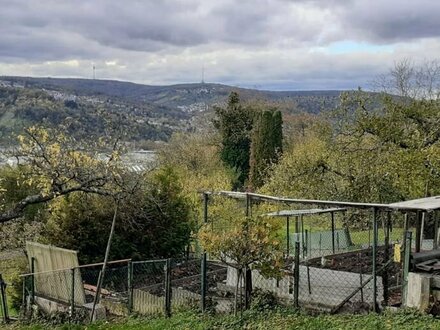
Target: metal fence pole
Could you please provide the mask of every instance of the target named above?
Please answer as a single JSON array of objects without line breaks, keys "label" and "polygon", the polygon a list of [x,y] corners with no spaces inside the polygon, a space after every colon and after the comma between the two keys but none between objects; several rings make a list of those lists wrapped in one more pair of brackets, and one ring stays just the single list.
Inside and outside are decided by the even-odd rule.
[{"label": "metal fence pole", "polygon": [[128,304],[127,309],[128,307],[128,312],[131,313],[133,308],[133,264],[131,260],[128,263],[128,281],[127,285],[128,293]]},{"label": "metal fence pole", "polygon": [[377,280],[376,273],[377,263],[376,265],[377,259],[377,255],[378,233],[378,229],[377,222],[378,212],[377,208],[373,208],[373,238],[372,261],[372,265],[373,287],[373,310],[374,312],[378,312],[377,298]]},{"label": "metal fence pole", "polygon": [[331,212],[331,223],[332,239],[332,253],[335,254],[335,225],[334,212]]},{"label": "metal fence pole", "polygon": [[286,256],[289,257],[290,253],[290,222],[290,218],[288,215],[286,218],[286,235],[287,241],[286,252]]},{"label": "metal fence pole", "polygon": [[[386,222],[385,229],[384,246],[385,244],[384,257],[384,262],[386,263],[389,261],[390,257],[390,237],[391,217],[391,213],[387,212]],[[389,279],[388,272],[385,268],[385,270],[382,274],[383,284],[383,295],[385,303],[386,304],[388,304],[389,294],[388,290],[389,286]]]},{"label": "metal fence pole", "polygon": [[406,305],[407,295],[407,280],[409,271],[410,257],[411,253],[412,237],[412,233],[411,231],[407,231],[405,232],[404,251],[404,258],[402,286],[402,304]]},{"label": "metal fence pole", "polygon": [[75,313],[75,276],[75,268],[72,268],[71,271],[71,310],[70,314],[71,318],[73,318]]},{"label": "metal fence pole", "polygon": [[421,241],[422,223],[422,215],[421,211],[417,211],[416,214],[416,229],[415,248],[415,252],[420,252],[421,248]]},{"label": "metal fence pole", "polygon": [[[207,288],[206,284],[207,280],[207,254],[204,250],[202,257],[201,264],[201,311],[205,313],[206,305],[206,294]],[[203,220],[204,224],[208,223],[208,198],[209,198],[207,193],[203,193],[203,199],[204,207]]]},{"label": "metal fence pole", "polygon": [[172,296],[171,287],[171,260],[169,257],[166,261],[165,270],[165,315],[168,317],[172,316],[171,315],[171,294]]},{"label": "metal fence pole", "polygon": [[[245,293],[244,295],[245,309],[248,309],[250,306],[252,290],[252,272],[250,268],[249,267],[245,267],[244,272],[244,280],[245,286],[244,284]],[[247,193],[246,194],[246,217],[248,217],[252,216],[252,196]]]},{"label": "metal fence pole", "polygon": [[22,296],[22,307],[27,313],[28,307],[26,293],[26,288],[27,276],[26,276],[24,277],[23,278]]},{"label": "metal fence pole", "polygon": [[0,297],[2,305],[3,315],[3,319],[5,323],[9,321],[8,308],[6,294],[6,283],[3,281],[2,274],[0,274]]},{"label": "metal fence pole", "polygon": [[436,211],[433,212],[434,224],[434,234],[433,245],[433,249],[438,249],[438,235],[439,231],[438,226],[438,216]]},{"label": "metal fence pole", "polygon": [[32,306],[35,302],[35,274],[34,276],[35,270],[35,257],[31,257],[31,293],[31,304]]},{"label": "metal fence pole", "polygon": [[299,307],[299,279],[300,275],[299,268],[300,262],[299,264],[300,252],[300,242],[297,240],[295,243],[295,259],[294,278],[294,306],[297,310]]}]

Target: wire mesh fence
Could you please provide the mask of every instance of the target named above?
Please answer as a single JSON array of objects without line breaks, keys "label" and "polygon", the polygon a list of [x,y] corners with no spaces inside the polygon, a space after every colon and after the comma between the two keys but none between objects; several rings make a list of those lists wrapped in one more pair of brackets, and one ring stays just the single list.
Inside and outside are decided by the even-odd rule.
[{"label": "wire mesh fence", "polygon": [[129,309],[131,311],[142,314],[161,314],[165,313],[166,307],[166,260],[151,260],[147,261],[133,262],[131,274],[132,278],[131,283],[131,297]]},{"label": "wire mesh fence", "polygon": [[[305,308],[335,313],[343,311],[356,312],[376,311],[386,305],[399,305],[404,299],[406,280],[409,264],[409,252],[415,248],[434,249],[437,240],[421,236],[408,240],[408,233],[416,231],[416,220],[382,210],[308,209],[273,210],[272,204],[260,202],[255,204],[240,201],[233,205],[228,203],[228,212],[241,212],[250,217],[264,217],[273,219],[271,226],[283,249],[284,261],[281,271],[268,277],[263,271],[251,264],[247,271],[232,262],[224,263],[211,259],[205,254],[198,258],[181,258],[139,261],[128,260],[110,265],[106,270],[101,293],[101,302],[111,314],[137,313],[145,315],[169,315],[180,309],[193,308],[220,313],[236,312],[250,306],[262,292],[275,304],[280,304],[294,308]],[[71,311],[91,303],[96,295],[96,288],[102,265],[89,265],[67,270],[27,275],[25,280],[29,301],[44,297],[69,306]],[[234,229],[227,220],[231,217],[222,215],[224,204],[219,203],[213,211],[211,222],[207,221],[207,202],[205,198],[205,222],[213,232],[225,236]]]},{"label": "wire mesh fence", "polygon": [[[325,310],[335,313],[341,311],[361,312],[376,311],[386,305],[396,306],[402,304],[406,282],[404,264],[407,268],[410,260],[403,260],[405,250],[429,250],[438,247],[438,228],[434,239],[424,235],[423,224],[420,220],[419,213],[395,212],[389,209],[372,207],[360,208],[334,208],[324,207],[317,209],[309,207],[298,209],[305,205],[290,205],[272,202],[276,198],[261,199],[251,200],[252,194],[238,194],[225,192],[217,194],[204,193],[204,209],[205,223],[212,231],[225,236],[237,229],[231,226],[230,218],[244,216],[267,219],[274,232],[280,239],[287,265],[281,278],[266,278],[255,269],[252,272],[252,288],[269,292],[275,295],[278,300],[291,306]],[[231,295],[233,301],[236,294],[241,302],[246,283],[237,280],[236,271],[228,266],[226,282],[218,286]],[[409,244],[404,240],[407,232],[420,233]],[[229,299],[227,309],[231,310],[235,309]],[[228,199],[237,198],[232,205]],[[224,211],[225,200],[229,201]],[[423,228],[417,228],[421,223]],[[233,290],[236,285],[239,290]]]}]

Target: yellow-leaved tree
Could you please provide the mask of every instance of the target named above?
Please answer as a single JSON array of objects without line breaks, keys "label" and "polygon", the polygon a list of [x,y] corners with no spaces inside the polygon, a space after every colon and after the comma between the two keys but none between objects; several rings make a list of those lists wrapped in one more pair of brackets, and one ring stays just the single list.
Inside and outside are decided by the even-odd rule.
[{"label": "yellow-leaved tree", "polygon": [[[32,126],[24,130],[24,134],[18,137],[19,147],[14,153],[19,162],[20,172],[21,177],[20,182],[30,188],[29,193],[18,200],[14,200],[0,206],[0,223],[4,223],[22,216],[28,206],[47,202],[59,196],[66,195],[72,192],[79,191],[104,195],[112,195],[117,194],[121,187],[121,180],[118,147],[117,143],[112,143],[105,156],[98,152],[105,145],[110,145],[104,139],[98,140],[93,143],[80,143],[70,136],[57,129]],[[7,187],[0,182],[0,195],[8,194]]]},{"label": "yellow-leaved tree", "polygon": [[[205,224],[199,232],[198,237],[205,251],[209,254],[211,258],[216,259],[229,266],[234,268],[237,272],[235,292],[235,313],[237,313],[238,305],[238,291],[240,282],[244,274],[251,275],[250,269],[258,269],[263,276],[278,278],[281,274],[281,269],[283,265],[283,256],[281,243],[277,236],[277,232],[269,222],[262,217],[250,217],[231,215],[227,219],[223,219],[227,225],[221,226],[213,226],[211,223]],[[252,290],[252,278],[247,276],[245,280],[246,304],[246,308],[249,304],[249,300]]]}]

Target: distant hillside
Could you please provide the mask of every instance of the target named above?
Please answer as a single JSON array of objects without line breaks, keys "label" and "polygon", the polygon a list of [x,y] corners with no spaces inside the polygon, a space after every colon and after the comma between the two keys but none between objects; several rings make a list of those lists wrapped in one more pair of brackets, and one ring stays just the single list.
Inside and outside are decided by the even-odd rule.
[{"label": "distant hillside", "polygon": [[76,126],[79,132],[71,132],[79,135],[99,132],[102,123],[98,113],[104,111],[129,127],[132,134],[129,140],[166,140],[174,131],[196,129],[206,121],[205,115],[211,110],[213,105],[224,105],[231,91],[237,91],[244,101],[262,101],[278,106],[283,112],[296,113],[301,112],[318,113],[325,109],[331,109],[337,106],[341,91],[289,91],[281,92],[247,89],[218,84],[184,84],[165,86],[152,86],[119,81],[108,80],[13,77],[0,77],[0,141],[12,132],[16,132],[25,125],[44,121],[53,124],[59,124],[64,118],[73,118],[80,123]]},{"label": "distant hillside", "polygon": [[207,106],[224,102],[231,91],[236,91],[245,99],[259,99],[269,101],[290,101],[296,105],[298,109],[305,112],[314,113],[321,111],[324,104],[328,107],[336,105],[341,91],[330,90],[326,91],[269,91],[240,88],[226,85],[206,83],[184,84],[164,86],[156,86],[137,84],[128,82],[109,80],[78,79],[66,78],[42,78],[20,77],[0,77],[0,81],[9,82],[19,86],[24,86],[28,88],[34,88],[51,90],[85,96],[97,96],[122,99],[134,103],[147,102],[172,108],[183,107],[189,107],[194,104],[203,103]]}]

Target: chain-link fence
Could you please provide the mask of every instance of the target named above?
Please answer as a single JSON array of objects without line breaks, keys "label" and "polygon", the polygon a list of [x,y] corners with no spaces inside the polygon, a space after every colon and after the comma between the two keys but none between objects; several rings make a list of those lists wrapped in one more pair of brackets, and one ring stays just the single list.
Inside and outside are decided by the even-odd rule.
[{"label": "chain-link fence", "polygon": [[[260,201],[254,205],[247,200],[228,204],[226,217],[221,218],[225,207],[224,202],[214,205],[212,215],[208,211],[208,200],[205,195],[204,221],[213,233],[226,236],[238,233],[228,220],[233,218],[229,214],[242,212],[249,218],[269,218],[273,220],[269,226],[279,240],[284,258],[280,271],[267,275],[263,268],[256,267],[257,261],[243,269],[229,259],[227,263],[211,259],[205,252],[201,258],[181,258],[139,261],[128,260],[110,263],[106,270],[102,287],[100,303],[110,314],[123,315],[131,312],[146,315],[169,315],[181,309],[194,308],[217,313],[230,313],[248,308],[255,302],[261,300],[271,304],[280,304],[294,308],[305,308],[335,313],[343,311],[356,312],[376,311],[387,305],[400,305],[405,298],[405,290],[410,263],[411,250],[430,249],[437,247],[439,234],[437,222],[434,238],[424,237],[417,218],[388,210],[375,208],[353,209],[338,208],[273,210],[273,205]],[[94,298],[102,264],[77,267],[72,269],[25,275],[25,302],[44,304],[44,299],[64,306],[72,315],[78,308],[89,309]],[[248,233],[251,228],[245,227]]]},{"label": "chain-link fence", "polygon": [[[286,265],[282,276],[267,278],[255,268],[251,273],[252,281],[238,280],[237,270],[228,265],[226,281],[217,285],[229,299],[225,299],[225,311],[237,309],[246,299],[246,293],[249,289],[271,293],[278,303],[301,308],[308,308],[335,313],[344,311],[357,312],[377,311],[387,305],[400,306],[404,301],[407,275],[410,267],[410,251],[424,251],[437,248],[439,239],[438,222],[435,222],[434,229],[426,230],[430,223],[421,219],[430,217],[430,213],[416,212],[398,212],[385,205],[372,206],[360,203],[332,203],[340,207],[324,205],[319,208],[304,205],[298,200],[244,193],[228,192],[204,193],[204,217],[205,227],[225,237],[238,229],[232,227],[230,219],[246,216],[256,219],[264,218],[279,239],[285,258]],[[413,240],[405,238],[412,232]],[[428,236],[430,232],[435,232],[434,238]],[[237,303],[234,298],[237,294]]]},{"label": "chain-link fence", "polygon": [[152,260],[146,261],[133,262],[131,266],[132,268],[131,274],[132,278],[130,281],[131,283],[131,296],[129,310],[140,314],[147,315],[161,314],[166,313],[166,309],[168,308],[167,301],[168,298],[166,293],[167,261],[165,260]]}]

